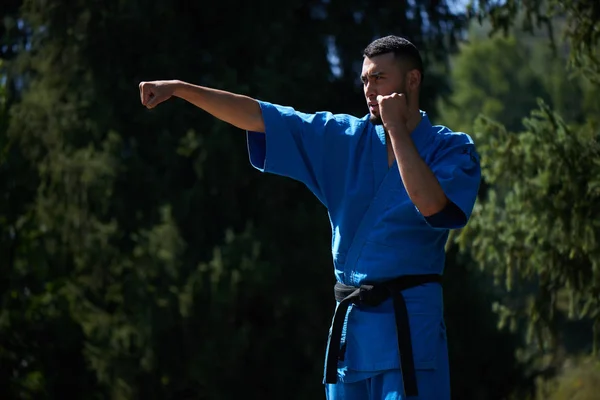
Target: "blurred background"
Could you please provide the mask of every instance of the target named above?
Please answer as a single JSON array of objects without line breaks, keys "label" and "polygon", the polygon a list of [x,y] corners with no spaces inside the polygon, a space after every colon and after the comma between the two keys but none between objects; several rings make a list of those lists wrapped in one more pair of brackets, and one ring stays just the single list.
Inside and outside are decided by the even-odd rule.
[{"label": "blurred background", "polygon": [[445,295],[454,399],[587,400],[600,394],[600,362],[596,352],[600,331],[600,87],[599,0],[364,1],[360,0],[217,1],[127,0],[1,0],[0,9],[0,399],[231,399],[252,396],[263,399],[323,399],[322,375],[326,337],[334,306],[329,222],[325,210],[303,185],[285,178],[260,174],[249,165],[244,133],[176,98],[151,111],[141,106],[137,87],[141,80],[176,79],[240,93],[308,112],[325,110],[362,116],[367,113],[359,80],[363,48],[375,38],[390,34],[405,35],[421,49],[427,65],[422,100],[434,123],[472,134],[482,156],[483,186],[469,227],[453,233],[447,248]]}]

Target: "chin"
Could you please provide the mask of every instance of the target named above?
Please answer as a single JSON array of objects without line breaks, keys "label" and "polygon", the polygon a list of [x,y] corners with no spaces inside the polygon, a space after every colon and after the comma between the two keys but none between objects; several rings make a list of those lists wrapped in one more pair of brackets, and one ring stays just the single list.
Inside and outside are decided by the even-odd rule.
[{"label": "chin", "polygon": [[377,115],[371,114],[369,119],[372,124],[377,125],[383,125],[383,123],[381,117]]}]

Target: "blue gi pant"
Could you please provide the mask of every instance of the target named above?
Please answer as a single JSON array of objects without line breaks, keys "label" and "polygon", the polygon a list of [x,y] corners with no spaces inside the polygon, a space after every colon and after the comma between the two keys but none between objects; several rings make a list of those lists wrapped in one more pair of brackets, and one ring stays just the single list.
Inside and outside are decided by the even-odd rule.
[{"label": "blue gi pant", "polygon": [[416,372],[419,397],[403,397],[403,387],[401,371],[399,369],[384,371],[368,378],[356,382],[348,383],[325,384],[326,400],[450,400],[450,380],[447,344],[446,338],[443,338],[439,351],[436,368],[432,369],[417,369]]}]

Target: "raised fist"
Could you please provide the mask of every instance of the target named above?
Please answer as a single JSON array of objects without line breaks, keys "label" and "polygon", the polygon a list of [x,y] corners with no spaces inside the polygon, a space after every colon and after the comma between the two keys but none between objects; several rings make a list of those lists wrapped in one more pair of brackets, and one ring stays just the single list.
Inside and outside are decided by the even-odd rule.
[{"label": "raised fist", "polygon": [[160,80],[159,81],[140,82],[139,86],[141,103],[149,109],[153,108],[172,97],[174,93],[177,81]]}]

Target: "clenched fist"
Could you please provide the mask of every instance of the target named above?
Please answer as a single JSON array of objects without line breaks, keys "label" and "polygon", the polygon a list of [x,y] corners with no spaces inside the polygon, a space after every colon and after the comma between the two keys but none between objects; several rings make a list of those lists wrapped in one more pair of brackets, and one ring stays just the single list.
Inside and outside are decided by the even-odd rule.
[{"label": "clenched fist", "polygon": [[159,104],[171,98],[174,93],[176,85],[178,81],[167,81],[163,80],[161,81],[141,82],[139,86],[141,103],[149,109],[156,107]]},{"label": "clenched fist", "polygon": [[379,107],[381,118],[385,128],[389,131],[402,126],[406,127],[408,116],[408,108],[406,95],[401,93],[392,93],[391,95],[383,96],[381,95],[377,96],[377,100]]}]

